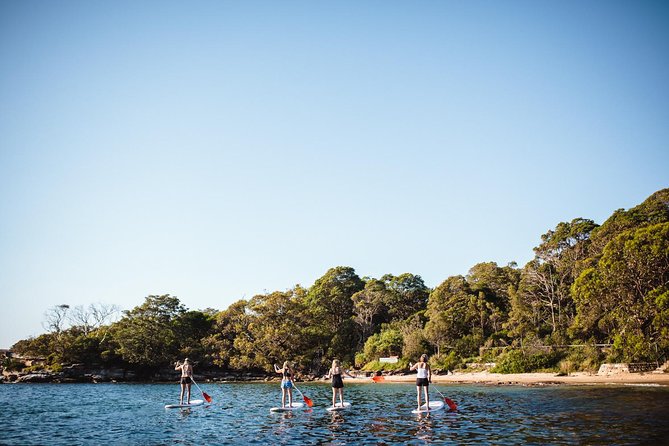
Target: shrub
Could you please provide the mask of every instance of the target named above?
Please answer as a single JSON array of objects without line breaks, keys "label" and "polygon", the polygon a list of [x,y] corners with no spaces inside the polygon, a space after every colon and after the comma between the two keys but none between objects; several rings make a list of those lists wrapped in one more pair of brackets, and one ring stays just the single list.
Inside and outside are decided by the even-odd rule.
[{"label": "shrub", "polygon": [[560,362],[560,371],[568,374],[569,373],[578,371],[595,372],[598,370],[604,356],[596,346],[587,346],[582,348],[577,348],[571,349],[565,359]]},{"label": "shrub", "polygon": [[462,367],[463,363],[462,358],[457,355],[455,351],[451,351],[448,355],[436,355],[432,356],[429,360],[430,367],[434,370],[453,370]]},{"label": "shrub", "polygon": [[557,364],[561,358],[559,354],[555,353],[543,353],[527,354],[520,350],[513,350],[502,355],[496,365],[491,371],[497,373],[502,373],[506,374],[513,373],[525,373],[539,371],[555,371]]},{"label": "shrub", "polygon": [[7,358],[2,361],[2,368],[8,371],[19,371],[23,370],[26,366],[24,362],[23,361],[11,358]]}]

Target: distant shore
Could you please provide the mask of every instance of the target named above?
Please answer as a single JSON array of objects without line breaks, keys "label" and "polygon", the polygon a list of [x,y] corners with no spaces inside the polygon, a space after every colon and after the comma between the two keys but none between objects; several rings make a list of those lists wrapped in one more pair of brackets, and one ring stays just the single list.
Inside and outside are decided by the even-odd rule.
[{"label": "distant shore", "polygon": [[[669,386],[669,373],[657,372],[639,373],[593,374],[581,372],[572,373],[568,375],[560,376],[554,373],[536,373],[504,374],[485,372],[461,373],[456,372],[448,375],[433,375],[432,380],[435,383],[470,384],[503,385],[524,385],[528,386],[557,385],[622,384],[637,384],[658,385]],[[414,382],[417,375],[383,375],[383,382],[394,383]],[[353,382],[365,380],[371,380],[371,378],[357,378],[349,380]]]}]

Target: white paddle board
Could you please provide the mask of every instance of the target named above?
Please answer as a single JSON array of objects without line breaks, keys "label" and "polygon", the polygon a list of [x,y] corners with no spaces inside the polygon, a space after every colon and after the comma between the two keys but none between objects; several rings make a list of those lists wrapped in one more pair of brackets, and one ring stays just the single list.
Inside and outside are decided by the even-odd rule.
[{"label": "white paddle board", "polygon": [[444,402],[439,400],[437,401],[430,401],[429,408],[429,412],[425,404],[421,406],[420,410],[415,409],[411,412],[416,414],[418,413],[425,413],[440,410],[444,408]]},{"label": "white paddle board", "polygon": [[165,405],[166,410],[167,409],[178,408],[184,408],[202,405],[205,401],[198,399],[196,400],[192,400],[191,399],[190,404],[171,404]]},{"label": "white paddle board", "polygon": [[298,402],[293,402],[292,406],[289,407],[287,404],[285,407],[273,407],[269,410],[272,412],[278,412],[291,411],[303,409],[304,403]]},{"label": "white paddle board", "polygon": [[340,411],[348,409],[351,407],[351,403],[349,402],[344,402],[342,407],[339,403],[334,407],[331,406],[326,409],[329,411]]}]

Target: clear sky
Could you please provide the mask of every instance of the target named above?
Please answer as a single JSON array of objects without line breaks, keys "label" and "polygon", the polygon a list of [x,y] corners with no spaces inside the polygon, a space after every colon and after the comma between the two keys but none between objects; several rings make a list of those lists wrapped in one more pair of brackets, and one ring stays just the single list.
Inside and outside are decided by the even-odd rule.
[{"label": "clear sky", "polygon": [[616,209],[633,207],[669,183],[669,3],[645,1],[210,1],[60,1],[0,0],[0,348],[41,332],[44,310],[59,304],[115,303],[125,310],[140,304],[147,295],[171,293],[191,309],[222,308],[239,299],[300,284],[307,288],[331,266],[352,266],[361,277],[414,272],[432,288],[451,275],[464,274],[479,261],[527,263],[542,233],[579,216],[601,223]]}]

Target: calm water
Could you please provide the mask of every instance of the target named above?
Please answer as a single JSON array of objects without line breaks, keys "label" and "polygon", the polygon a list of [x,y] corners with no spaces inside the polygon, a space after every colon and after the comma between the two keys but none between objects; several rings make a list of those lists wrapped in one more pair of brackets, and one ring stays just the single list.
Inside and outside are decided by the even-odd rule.
[{"label": "calm water", "polygon": [[[62,384],[0,385],[0,403],[3,407],[0,440],[1,445],[57,445],[140,444],[144,445],[249,444],[318,444],[333,445],[356,444],[487,444],[504,445],[533,444],[599,444],[604,445],[669,444],[669,387],[614,386],[560,387],[537,388],[476,386],[436,386],[459,404],[459,412],[440,411],[429,415],[415,415],[410,413],[415,403],[415,387],[409,384],[347,384],[344,395],[354,404],[355,410],[333,414],[325,411],[332,391],[327,384],[301,384],[300,389],[315,402],[314,409],[290,413],[270,413],[269,408],[281,403],[278,384],[205,384],[202,389],[213,397],[213,405],[181,410],[164,410],[164,405],[178,400],[178,385],[154,384]],[[194,387],[194,396],[202,397]]]}]

